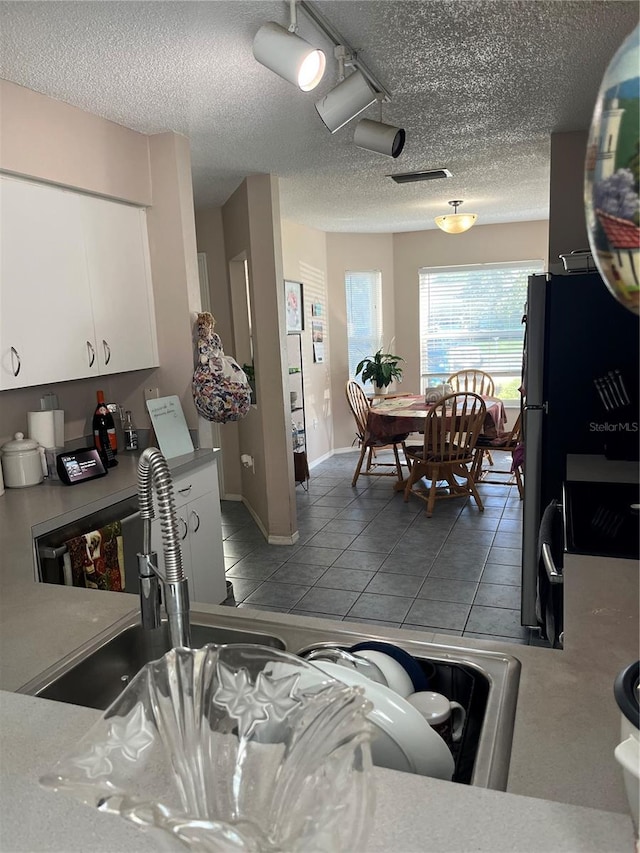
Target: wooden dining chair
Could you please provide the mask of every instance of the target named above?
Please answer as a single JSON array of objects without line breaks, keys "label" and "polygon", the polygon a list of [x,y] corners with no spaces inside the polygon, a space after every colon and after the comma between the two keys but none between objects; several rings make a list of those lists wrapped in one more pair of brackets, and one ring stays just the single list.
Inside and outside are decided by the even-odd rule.
[{"label": "wooden dining chair", "polygon": [[[493,397],[495,392],[495,383],[492,377],[487,373],[479,369],[464,369],[453,374],[446,380],[452,387],[453,392],[472,392],[485,397]],[[482,451],[482,456],[487,458],[490,465],[494,464],[490,449],[487,448]]]},{"label": "wooden dining chair", "polygon": [[[522,448],[521,425],[521,415],[519,414],[511,430],[500,434],[494,439],[487,439],[484,435],[480,435],[476,443],[472,473],[475,483],[481,482],[492,485],[517,485],[521,501],[524,496],[522,461],[522,454],[515,452]],[[512,455],[512,463],[509,470],[493,468],[489,469],[483,469],[482,464],[485,451],[489,448],[502,451],[510,451]]]},{"label": "wooden dining chair", "polygon": [[[431,518],[436,499],[471,495],[481,512],[485,509],[475,486],[471,470],[474,460],[474,448],[483,427],[486,410],[485,403],[478,394],[465,392],[448,395],[432,406],[425,419],[424,442],[422,447],[407,447],[405,451],[411,466],[404,492],[405,503],[412,493],[427,502],[426,515]],[[431,482],[428,489],[413,490],[414,485],[421,482],[424,477]]]},{"label": "wooden dining chair", "polygon": [[[405,451],[405,443],[408,433],[379,439],[368,435],[367,426],[367,417],[371,405],[360,385],[352,379],[346,383],[346,397],[356,423],[356,438],[360,447],[360,455],[352,481],[352,486],[356,485],[359,476],[394,476],[402,483],[403,473],[398,447]],[[379,462],[376,458],[376,451],[392,449],[395,462]],[[393,468],[393,471],[381,471],[380,468]],[[367,455],[365,470],[361,468]]]},{"label": "wooden dining chair", "polygon": [[471,392],[482,396],[489,397],[494,396],[495,390],[495,383],[492,377],[487,373],[478,369],[465,369],[457,372],[448,377],[447,381],[452,387],[453,392]]}]

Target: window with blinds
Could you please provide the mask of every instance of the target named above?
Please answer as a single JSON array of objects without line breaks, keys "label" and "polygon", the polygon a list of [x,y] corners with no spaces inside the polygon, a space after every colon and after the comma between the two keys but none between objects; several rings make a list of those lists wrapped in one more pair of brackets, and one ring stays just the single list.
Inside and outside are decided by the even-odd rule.
[{"label": "window with blinds", "polygon": [[381,271],[346,271],[345,277],[346,311],[349,369],[349,378],[355,378],[355,371],[358,364],[362,359],[375,353],[381,347],[382,333],[381,285]]},{"label": "window with blinds", "polygon": [[470,368],[478,368],[490,374],[496,382],[496,395],[505,400],[518,400],[521,375],[524,328],[522,324],[528,275],[544,272],[542,260],[515,263],[478,265],[466,267],[423,269],[419,270],[420,306],[421,372],[423,386],[443,381],[455,371]]}]

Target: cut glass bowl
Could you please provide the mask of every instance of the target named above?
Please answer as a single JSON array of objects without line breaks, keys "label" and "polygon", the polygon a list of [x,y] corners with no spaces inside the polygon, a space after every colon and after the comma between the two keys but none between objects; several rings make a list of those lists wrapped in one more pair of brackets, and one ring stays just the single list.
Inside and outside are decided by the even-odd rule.
[{"label": "cut glass bowl", "polygon": [[179,648],[146,665],[77,745],[40,780],[45,787],[69,791],[84,803],[121,816],[142,827],[162,829],[189,849],[207,851],[270,851],[330,853],[363,849],[373,810],[370,744],[373,728],[365,717],[372,707],[360,689],[345,686],[295,655],[257,645],[209,645],[197,650]]}]

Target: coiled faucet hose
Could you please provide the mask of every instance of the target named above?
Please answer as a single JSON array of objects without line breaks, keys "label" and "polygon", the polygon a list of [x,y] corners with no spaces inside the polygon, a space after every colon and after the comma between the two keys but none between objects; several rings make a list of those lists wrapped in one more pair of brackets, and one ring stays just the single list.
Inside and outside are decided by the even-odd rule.
[{"label": "coiled faucet hose", "polygon": [[163,545],[165,574],[167,582],[177,582],[184,579],[180,538],[175,507],[173,483],[167,461],[159,449],[151,447],[142,452],[138,465],[138,491],[140,512],[146,526],[155,516],[153,497],[153,487],[155,486]]}]

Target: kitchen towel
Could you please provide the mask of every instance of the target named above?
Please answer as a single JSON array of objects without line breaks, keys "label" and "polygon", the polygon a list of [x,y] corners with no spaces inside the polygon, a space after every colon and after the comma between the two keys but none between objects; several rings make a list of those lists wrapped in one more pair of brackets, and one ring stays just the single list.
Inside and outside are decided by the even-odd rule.
[{"label": "kitchen towel", "polygon": [[43,411],[32,411],[27,413],[28,431],[28,436],[37,441],[43,448],[58,447],[64,447],[64,410],[45,410]]},{"label": "kitchen towel", "polygon": [[122,528],[118,521],[67,541],[66,545],[70,556],[72,582],[74,586],[113,591],[124,591],[125,585]]}]

